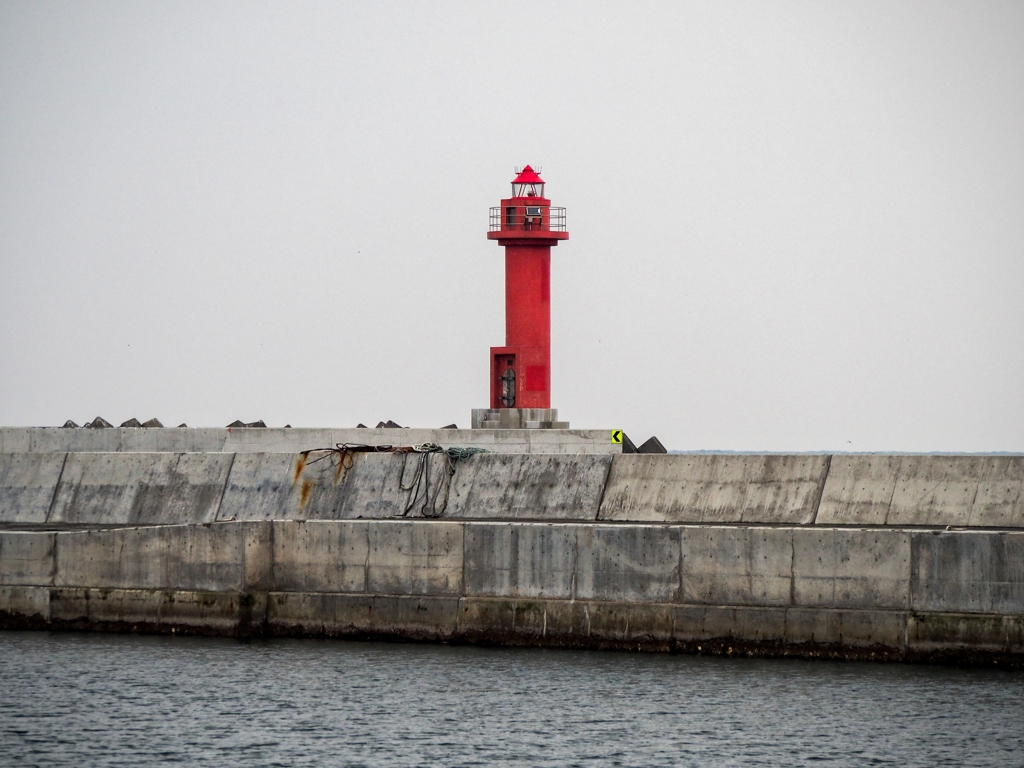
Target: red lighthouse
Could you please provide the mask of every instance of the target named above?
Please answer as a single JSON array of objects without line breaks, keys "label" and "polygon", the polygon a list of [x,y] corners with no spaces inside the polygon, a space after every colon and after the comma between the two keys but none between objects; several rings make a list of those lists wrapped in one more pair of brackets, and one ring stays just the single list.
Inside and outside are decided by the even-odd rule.
[{"label": "red lighthouse", "polygon": [[512,182],[512,197],[501,200],[501,206],[491,208],[489,238],[505,248],[505,299],[506,333],[505,345],[490,349],[490,409],[474,409],[472,426],[487,428],[568,428],[568,423],[557,421],[557,411],[550,406],[550,251],[559,241],[568,239],[564,208],[554,207],[544,195],[544,180],[527,164]]}]

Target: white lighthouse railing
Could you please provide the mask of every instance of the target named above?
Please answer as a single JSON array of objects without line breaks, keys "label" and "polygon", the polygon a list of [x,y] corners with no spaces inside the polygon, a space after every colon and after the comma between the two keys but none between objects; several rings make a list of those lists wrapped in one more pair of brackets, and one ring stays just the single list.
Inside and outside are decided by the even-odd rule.
[{"label": "white lighthouse railing", "polygon": [[566,209],[562,207],[540,207],[524,205],[496,207],[490,208],[490,231],[566,231]]}]

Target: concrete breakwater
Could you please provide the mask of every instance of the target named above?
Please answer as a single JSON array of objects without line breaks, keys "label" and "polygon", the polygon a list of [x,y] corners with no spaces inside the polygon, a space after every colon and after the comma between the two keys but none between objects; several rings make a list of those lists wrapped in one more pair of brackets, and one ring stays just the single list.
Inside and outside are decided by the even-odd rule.
[{"label": "concrete breakwater", "polygon": [[[0,525],[133,525],[281,519],[365,519],[433,515],[462,519],[614,521],[676,523],[1024,528],[1024,456],[836,455],[748,455],[740,454],[632,455],[481,453],[449,469],[441,458],[414,454],[246,453],[32,452],[0,454]],[[417,491],[409,488],[421,472]]]},{"label": "concrete breakwater", "polygon": [[[245,442],[220,429],[223,450],[143,451],[128,430],[49,430],[8,432],[0,458],[0,626],[249,634],[408,638],[444,641],[905,659],[947,659],[1024,665],[1024,456],[682,454],[626,455],[607,451],[608,432],[572,433],[550,451],[528,444],[534,435],[480,434],[477,445],[491,450],[451,464],[442,454],[302,452],[322,444],[286,436],[282,452],[253,450],[282,444],[267,430]],[[405,430],[358,430],[372,439],[407,445],[419,437]],[[117,445],[82,447],[78,440],[108,440]],[[151,437],[172,449],[179,437]]]},{"label": "concrete breakwater", "polygon": [[491,522],[425,520],[239,522],[76,531],[0,531],[0,622],[3,626],[253,635],[386,637],[441,641],[887,659],[991,662],[1019,667],[1024,661],[1024,532],[642,524]]}]

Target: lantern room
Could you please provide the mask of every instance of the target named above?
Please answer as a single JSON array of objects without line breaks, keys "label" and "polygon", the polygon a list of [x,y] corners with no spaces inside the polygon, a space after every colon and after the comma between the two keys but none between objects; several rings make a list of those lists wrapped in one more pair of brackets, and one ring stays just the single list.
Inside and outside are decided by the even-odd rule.
[{"label": "lantern room", "polygon": [[517,176],[512,182],[513,193],[512,198],[544,198],[544,182],[537,172],[536,173],[528,164],[520,171],[517,170]]}]

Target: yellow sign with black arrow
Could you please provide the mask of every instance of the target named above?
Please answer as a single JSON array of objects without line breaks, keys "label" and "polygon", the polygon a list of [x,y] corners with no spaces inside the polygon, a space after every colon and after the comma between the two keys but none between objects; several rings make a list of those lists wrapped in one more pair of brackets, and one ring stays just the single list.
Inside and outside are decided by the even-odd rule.
[{"label": "yellow sign with black arrow", "polygon": [[611,430],[611,443],[617,445],[621,445],[623,442],[623,430]]}]

